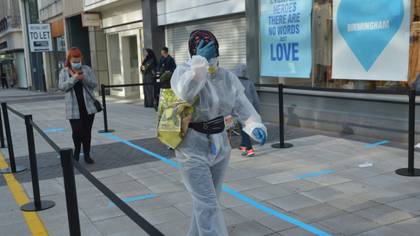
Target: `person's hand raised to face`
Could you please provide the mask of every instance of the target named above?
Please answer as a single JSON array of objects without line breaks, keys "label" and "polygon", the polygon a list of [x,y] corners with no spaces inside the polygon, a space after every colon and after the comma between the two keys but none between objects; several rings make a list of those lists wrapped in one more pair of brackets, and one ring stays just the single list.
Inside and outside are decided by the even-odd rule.
[{"label": "person's hand raised to face", "polygon": [[206,45],[205,44],[204,40],[201,40],[197,48],[197,55],[199,55],[205,58],[209,61],[211,59],[216,57],[216,50],[215,43],[216,42],[212,41]]}]

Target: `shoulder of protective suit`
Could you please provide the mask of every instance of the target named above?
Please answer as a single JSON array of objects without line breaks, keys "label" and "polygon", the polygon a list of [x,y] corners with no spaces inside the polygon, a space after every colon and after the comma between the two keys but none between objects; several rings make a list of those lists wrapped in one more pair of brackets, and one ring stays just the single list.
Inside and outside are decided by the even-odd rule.
[{"label": "shoulder of protective suit", "polygon": [[239,78],[231,71],[223,68],[218,68],[223,70],[221,71],[222,73],[227,75],[227,77],[236,82],[239,82]]}]

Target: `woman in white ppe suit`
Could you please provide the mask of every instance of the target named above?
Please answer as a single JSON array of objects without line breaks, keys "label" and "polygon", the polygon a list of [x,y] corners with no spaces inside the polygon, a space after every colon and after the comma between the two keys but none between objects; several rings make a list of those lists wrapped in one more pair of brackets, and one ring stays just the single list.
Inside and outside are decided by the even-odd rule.
[{"label": "woman in white ppe suit", "polygon": [[189,236],[228,236],[227,230],[219,203],[219,198],[222,188],[225,171],[228,165],[231,149],[227,134],[224,128],[224,117],[231,115],[243,125],[245,131],[257,141],[264,145],[267,136],[266,127],[261,123],[261,118],[244,94],[244,89],[238,78],[230,71],[217,67],[218,47],[218,41],[210,31],[198,30],[191,33],[189,45],[192,58],[184,64],[177,67],[171,79],[171,86],[178,97],[194,105],[195,109],[190,126],[182,144],[176,150],[176,156],[181,165],[181,170],[185,186],[192,196],[193,202],[193,213]]}]

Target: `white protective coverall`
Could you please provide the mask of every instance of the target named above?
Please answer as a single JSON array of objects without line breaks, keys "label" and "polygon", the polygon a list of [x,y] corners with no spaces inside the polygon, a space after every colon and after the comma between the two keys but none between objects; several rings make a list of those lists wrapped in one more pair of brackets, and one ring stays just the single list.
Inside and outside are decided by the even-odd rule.
[{"label": "white protective coverall", "polygon": [[[205,134],[189,129],[182,143],[176,150],[176,156],[181,165],[181,170],[185,186],[193,198],[193,210],[191,227],[189,232],[189,236],[228,236],[227,230],[219,203],[219,198],[222,188],[225,171],[228,165],[231,149],[227,134],[227,132],[211,135]],[[265,126],[261,123],[261,118],[247,98],[244,93],[244,88],[238,78],[231,72],[222,68],[218,68],[216,74],[208,74],[209,63],[203,56],[193,56],[188,62],[177,67],[171,79],[171,86],[178,97],[192,104],[196,96],[200,97],[195,106],[195,111],[192,117],[192,122],[204,122],[222,116],[226,117],[231,115],[243,125],[245,132],[255,139],[252,132],[255,128],[261,128],[266,131]]]}]

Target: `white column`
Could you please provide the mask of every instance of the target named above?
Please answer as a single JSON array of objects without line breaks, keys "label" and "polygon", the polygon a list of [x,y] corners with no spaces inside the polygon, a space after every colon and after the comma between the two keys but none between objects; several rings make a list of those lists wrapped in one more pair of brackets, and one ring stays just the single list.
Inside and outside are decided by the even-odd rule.
[{"label": "white column", "polygon": [[19,5],[21,20],[22,33],[23,37],[24,53],[26,71],[26,75],[28,88],[32,87],[32,78],[31,67],[32,69],[30,58],[30,51],[28,39],[27,22],[25,9],[24,4],[24,0],[19,0]]}]

